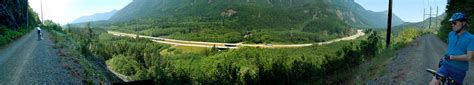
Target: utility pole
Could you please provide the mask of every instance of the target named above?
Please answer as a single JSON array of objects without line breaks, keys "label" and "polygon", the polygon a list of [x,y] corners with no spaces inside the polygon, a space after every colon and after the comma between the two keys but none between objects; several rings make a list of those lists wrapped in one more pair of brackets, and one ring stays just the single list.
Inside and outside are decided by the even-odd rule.
[{"label": "utility pole", "polygon": [[[29,14],[28,5],[26,8],[25,6],[23,10],[25,11],[26,17],[26,24],[28,29],[29,25]],[[24,1],[26,2],[26,4],[30,3],[27,1],[29,0]]]},{"label": "utility pole", "polygon": [[388,14],[388,18],[387,27],[387,31],[386,40],[387,38],[386,42],[386,46],[387,48],[390,47],[390,43],[391,33],[391,29],[392,15],[392,1],[394,0],[389,0],[389,5],[388,9],[389,7]]},{"label": "utility pole", "polygon": [[436,19],[435,20],[435,25],[436,23],[435,28],[438,28],[439,23],[438,20],[439,17],[438,12],[439,8],[438,10],[438,5],[436,8],[436,16],[434,16],[438,18]]},{"label": "utility pole", "polygon": [[44,21],[43,16],[43,4],[42,0],[41,0],[40,4],[41,2],[41,23],[42,25]]},{"label": "utility pole", "polygon": [[423,11],[423,15],[422,24],[422,28],[426,27],[425,26],[425,20],[424,22],[426,13],[425,12],[426,8],[424,8]]},{"label": "utility pole", "polygon": [[440,24],[439,20],[439,16],[438,11],[439,11],[438,7],[439,7],[437,3],[439,3],[435,0],[434,0],[436,8],[436,16],[434,16],[438,18],[435,20],[435,25],[436,23],[435,27],[436,26],[435,28],[439,29],[439,24]]},{"label": "utility pole", "polygon": [[429,20],[429,27],[428,25],[429,29],[431,29],[432,17],[431,15],[432,11],[432,7],[430,5],[430,13],[429,17],[430,15]]},{"label": "utility pole", "polygon": [[[427,16],[429,18],[428,22],[428,26],[429,28],[427,29],[431,29],[432,17],[436,15],[432,13],[432,8],[430,5],[430,9],[429,13],[424,13],[423,23],[427,22],[425,20],[425,16]],[[423,24],[423,27],[426,27],[424,25],[426,24]]]}]

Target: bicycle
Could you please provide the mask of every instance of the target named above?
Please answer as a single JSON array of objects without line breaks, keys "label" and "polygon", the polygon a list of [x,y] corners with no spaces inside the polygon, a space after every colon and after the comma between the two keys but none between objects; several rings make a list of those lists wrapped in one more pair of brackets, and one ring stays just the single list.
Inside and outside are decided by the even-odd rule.
[{"label": "bicycle", "polygon": [[432,74],[436,79],[441,81],[441,85],[449,84],[452,85],[457,85],[456,81],[450,77],[446,78],[445,76],[436,72],[435,70],[431,69],[427,68],[429,69],[426,69],[426,71]]},{"label": "bicycle", "polygon": [[43,34],[42,33],[38,33],[38,41],[41,40],[43,40]]}]

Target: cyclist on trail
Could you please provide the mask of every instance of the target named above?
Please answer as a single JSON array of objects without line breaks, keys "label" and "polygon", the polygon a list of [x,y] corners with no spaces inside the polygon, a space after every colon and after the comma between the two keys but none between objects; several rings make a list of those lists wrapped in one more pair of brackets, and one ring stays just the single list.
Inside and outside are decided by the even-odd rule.
[{"label": "cyclist on trail", "polygon": [[[458,12],[453,14],[451,18],[450,17],[449,22],[451,22],[452,30],[454,31],[449,32],[448,37],[448,45],[447,54],[441,59],[439,68],[437,71],[437,73],[441,74],[446,77],[451,77],[456,83],[456,85],[461,85],[466,75],[466,73],[469,67],[469,62],[473,59],[471,59],[474,54],[474,36],[470,33],[467,30],[467,18],[465,14],[461,12]],[[433,78],[431,82],[430,81],[430,85],[435,85],[440,84],[440,80]]]},{"label": "cyclist on trail", "polygon": [[36,30],[38,35],[38,40],[42,40],[43,39],[41,29],[39,26],[40,26],[39,24],[37,28],[36,26]]}]

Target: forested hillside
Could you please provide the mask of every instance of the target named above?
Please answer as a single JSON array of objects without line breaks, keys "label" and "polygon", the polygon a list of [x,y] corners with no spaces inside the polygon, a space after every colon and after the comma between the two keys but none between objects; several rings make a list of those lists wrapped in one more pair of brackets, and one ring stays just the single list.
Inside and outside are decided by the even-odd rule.
[{"label": "forested hillside", "polygon": [[[388,11],[379,12],[376,12],[364,9],[362,6],[352,0],[330,0],[331,4],[336,10],[338,14],[338,17],[342,15],[345,22],[351,25],[356,27],[373,28],[386,28],[387,22],[386,24],[387,18]],[[397,26],[405,22],[402,20],[397,16],[393,14],[392,14],[392,26]]]},{"label": "forested hillside", "polygon": [[[289,0],[201,0],[135,0],[119,11],[106,22],[102,27],[112,30],[124,31],[125,32],[143,34],[145,35],[166,37],[175,39],[199,41],[237,43],[235,42],[254,43],[308,43],[325,41],[354,34],[356,29],[365,28],[377,28],[385,24],[386,13],[378,13],[366,10],[352,0],[335,1],[327,0],[296,0],[298,1]],[[398,17],[394,16],[394,26],[403,22]]]},{"label": "forested hillside", "polygon": [[10,42],[14,40],[20,36],[30,31],[33,27],[37,26],[41,22],[40,21],[37,14],[29,7],[28,2],[27,0],[4,0],[0,1],[0,46],[1,46]]}]

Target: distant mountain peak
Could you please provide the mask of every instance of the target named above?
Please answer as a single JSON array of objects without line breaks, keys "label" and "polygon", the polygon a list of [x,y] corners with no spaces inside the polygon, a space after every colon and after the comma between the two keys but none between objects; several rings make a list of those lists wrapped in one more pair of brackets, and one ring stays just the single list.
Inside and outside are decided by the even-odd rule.
[{"label": "distant mountain peak", "polygon": [[72,23],[79,23],[83,22],[96,21],[103,20],[107,20],[118,12],[119,11],[115,9],[111,11],[110,12],[98,13],[92,15],[84,16],[78,18],[73,21]]}]

